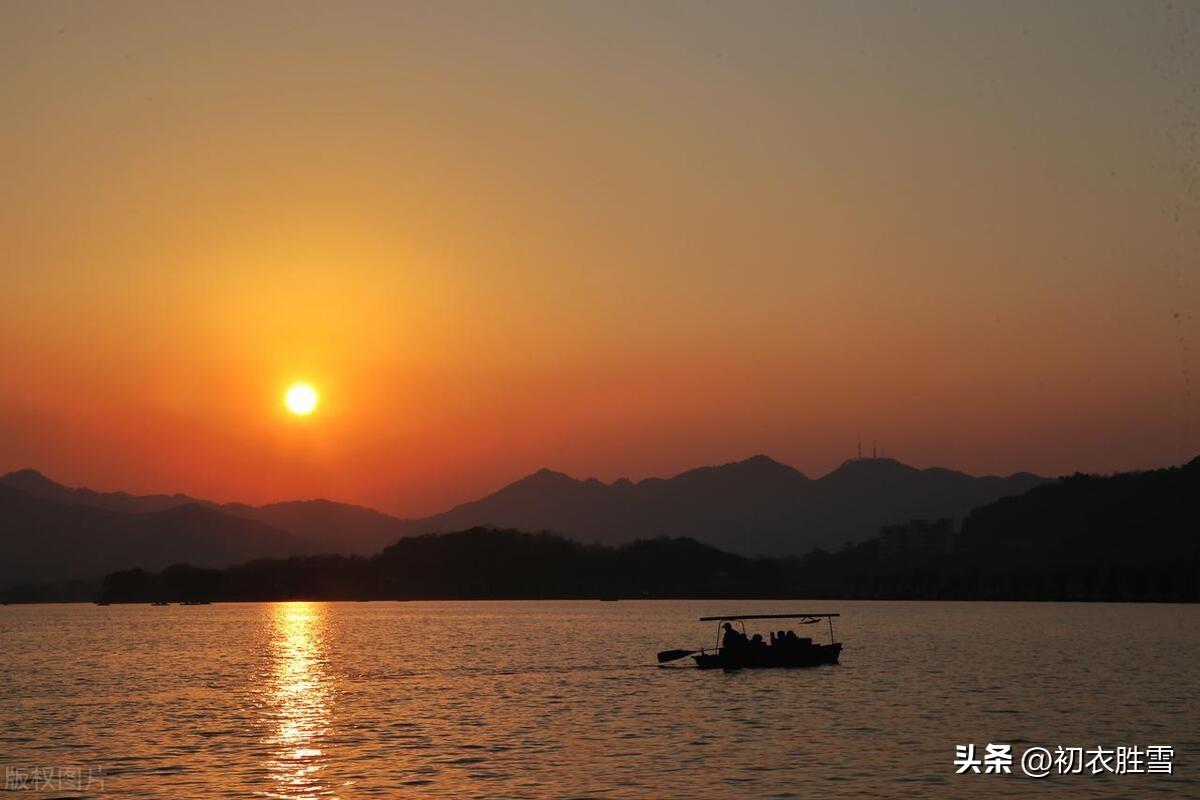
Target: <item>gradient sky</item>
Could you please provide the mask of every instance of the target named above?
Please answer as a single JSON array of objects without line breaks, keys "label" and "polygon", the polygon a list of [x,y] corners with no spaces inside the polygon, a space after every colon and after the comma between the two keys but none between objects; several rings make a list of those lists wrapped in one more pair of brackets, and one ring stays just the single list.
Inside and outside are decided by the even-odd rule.
[{"label": "gradient sky", "polygon": [[[8,1],[0,6],[0,471],[32,465],[71,485],[258,501],[321,495],[416,515],[479,495],[544,465],[582,476],[639,478],[764,452],[817,476],[853,455],[857,436],[908,463],[995,473],[1126,469],[1178,463],[1200,452],[1196,349],[1200,326],[1200,6],[1128,3],[639,3],[69,3]],[[313,417],[288,418],[280,402],[285,386],[311,380],[323,398]]]}]

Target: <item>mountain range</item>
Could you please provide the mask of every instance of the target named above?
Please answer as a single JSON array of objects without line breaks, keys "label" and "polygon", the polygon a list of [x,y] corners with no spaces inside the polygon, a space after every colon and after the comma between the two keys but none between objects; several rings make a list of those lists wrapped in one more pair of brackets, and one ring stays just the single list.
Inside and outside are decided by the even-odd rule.
[{"label": "mountain range", "polygon": [[[125,492],[99,492],[86,488],[67,487],[32,469],[23,469],[0,476],[0,485],[56,504],[132,514],[159,512],[182,506],[193,505],[213,512],[212,519],[230,518],[254,520],[265,529],[288,534],[293,547],[304,547],[296,552],[321,552],[367,555],[375,553],[408,533],[403,520],[368,508],[321,499],[282,502],[256,506],[240,503],[221,504],[180,494],[133,495]],[[0,521],[6,519],[0,505]],[[204,560],[196,563],[208,565],[210,561]]]},{"label": "mountain range", "polygon": [[66,487],[29,468],[0,476],[0,587],[18,582],[90,578],[124,567],[155,569],[178,562],[218,567],[251,559],[320,552],[368,556],[406,536],[484,526],[557,531],[579,541],[618,545],[638,539],[686,536],[727,551],[748,555],[799,555],[817,547],[828,548],[877,535],[880,525],[920,517],[962,517],[974,508],[1047,482],[1029,473],[980,477],[941,468],[917,469],[885,458],[853,459],[817,480],[761,454],[740,462],[689,470],[673,477],[605,483],[594,478],[581,480],[544,468],[485,497],[423,519],[401,519],[368,508],[318,499],[255,506],[238,503],[220,504],[183,495],[139,495]]},{"label": "mountain range", "polygon": [[977,508],[968,515],[958,536],[945,536],[945,526],[890,525],[879,535],[831,552],[816,548],[801,558],[743,557],[688,538],[659,537],[615,546],[586,544],[554,534],[476,527],[462,531],[404,537],[371,557],[322,555],[264,558],[218,570],[179,563],[160,570],[125,569],[107,574],[101,587],[24,587],[0,592],[0,600],[23,602],[99,599],[108,602],[204,602],[209,601],[671,598],[800,598],[1012,600],[1194,603],[1200,600],[1200,457],[1178,467],[1103,476],[1077,474]]},{"label": "mountain range", "polygon": [[1048,480],[1025,472],[1005,477],[977,477],[944,468],[917,469],[888,458],[852,459],[817,480],[761,454],[743,461],[691,470],[668,479],[650,478],[635,482],[623,479],[607,484],[596,479],[578,480],[559,472],[542,470],[509,485],[491,495],[428,518],[407,522],[408,533],[447,532],[478,526],[558,531],[578,539],[614,545],[657,536],[689,537],[729,552],[747,555],[798,555],[817,547],[832,547],[877,535],[881,525],[925,517],[962,517],[974,508],[1002,497],[1021,493]]},{"label": "mountain range", "polygon": [[251,519],[233,516],[193,502],[141,512],[113,510],[100,507],[64,504],[0,484],[0,588],[19,583],[92,579],[112,570],[136,565],[152,569],[183,562],[220,566],[263,557],[276,557],[315,552],[314,544],[295,535]]}]

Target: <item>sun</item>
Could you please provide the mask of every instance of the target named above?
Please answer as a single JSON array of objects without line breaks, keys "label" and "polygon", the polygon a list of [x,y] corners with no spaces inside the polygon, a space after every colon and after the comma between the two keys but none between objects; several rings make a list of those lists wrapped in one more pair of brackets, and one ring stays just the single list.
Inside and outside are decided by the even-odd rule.
[{"label": "sun", "polygon": [[289,387],[285,394],[284,401],[286,406],[291,413],[302,416],[311,415],[318,403],[318,393],[311,385],[304,383],[297,383]]}]

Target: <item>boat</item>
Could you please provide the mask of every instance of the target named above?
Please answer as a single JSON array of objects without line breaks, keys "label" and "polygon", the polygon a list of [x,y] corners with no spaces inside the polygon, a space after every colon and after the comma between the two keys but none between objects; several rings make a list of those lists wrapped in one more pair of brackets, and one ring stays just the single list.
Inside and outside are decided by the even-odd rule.
[{"label": "boat", "polygon": [[165,601],[156,601],[151,604],[154,606],[169,606],[170,604],[169,602]]},{"label": "boat", "polygon": [[[832,619],[841,615],[834,613],[799,613],[795,614],[750,614],[701,617],[700,622],[717,622],[716,642],[713,648],[702,648],[698,650],[672,650],[660,652],[657,657],[660,664],[691,656],[699,669],[790,668],[837,664],[843,644],[836,641]],[[814,643],[811,637],[801,637],[788,630],[781,639],[771,633],[769,642],[760,635],[748,637],[746,633],[746,620],[791,619],[802,625],[815,624],[825,619],[829,626],[830,642],[826,644]],[[727,625],[733,635],[726,635]]]}]

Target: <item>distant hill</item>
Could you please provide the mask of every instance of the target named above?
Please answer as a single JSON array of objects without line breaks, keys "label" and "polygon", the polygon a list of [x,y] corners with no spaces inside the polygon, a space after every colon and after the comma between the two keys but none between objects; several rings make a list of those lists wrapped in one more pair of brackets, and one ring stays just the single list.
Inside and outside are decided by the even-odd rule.
[{"label": "distant hill", "polygon": [[761,455],[743,461],[692,470],[667,479],[620,480],[607,484],[595,479],[579,480],[558,472],[540,470],[480,500],[460,505],[444,513],[406,523],[406,533],[417,533],[459,530],[481,525],[536,530],[554,530],[580,540],[616,544],[660,536],[687,537],[739,554],[798,555],[818,546],[828,547],[876,536],[881,525],[919,517],[964,517],[972,508],[1025,491],[1048,480],[1025,472],[1005,477],[976,477],[946,469],[916,469],[891,459],[854,459],[819,479],[811,479],[795,469]]},{"label": "distant hill", "polygon": [[1077,474],[974,509],[965,520],[960,535],[945,547],[918,543],[886,548],[878,537],[835,552],[813,551],[800,560],[795,579],[817,596],[875,599],[964,599],[1152,601],[1193,602],[1200,600],[1200,461],[1199,457],[1180,467],[1102,476]]},{"label": "distant hill", "polygon": [[314,552],[315,546],[311,542],[260,522],[231,515],[191,502],[164,509],[136,513],[58,502],[0,485],[0,587],[21,583],[97,578],[112,570],[136,566],[154,570],[178,562],[221,567],[255,558],[275,557]]},{"label": "distant hill", "polygon": [[321,552],[360,555],[373,555],[409,532],[403,520],[369,508],[321,499],[274,503],[262,506],[228,504],[220,507],[225,512],[256,520],[290,532],[314,543]]},{"label": "distant hill", "polygon": [[160,511],[190,504],[257,521],[289,533],[305,541],[306,549],[298,552],[311,552],[313,547],[322,552],[368,555],[375,553],[405,534],[406,529],[402,520],[368,508],[325,500],[294,501],[255,506],[239,503],[221,504],[180,494],[133,495],[123,492],[99,492],[84,488],[71,488],[58,483],[35,470],[25,469],[0,476],[0,486],[16,489],[37,497],[57,503],[132,513]]},{"label": "distant hill", "polygon": [[163,510],[192,503],[213,507],[217,505],[182,494],[133,495],[123,492],[99,492],[86,488],[74,488],[63,485],[32,469],[22,469],[0,476],[0,486],[21,491],[32,496],[62,504],[84,506],[121,512],[138,513]]},{"label": "distant hill", "polygon": [[996,570],[1037,565],[1046,568],[1080,567],[1095,564],[1134,566],[1189,562],[1195,570],[1200,556],[1200,456],[1182,466],[1104,476],[1077,474],[1018,496],[1006,498],[974,510],[965,520],[957,549],[961,556]]}]

